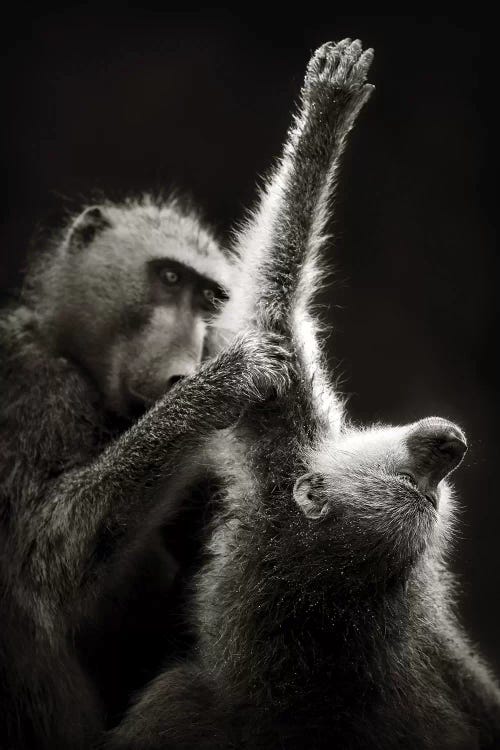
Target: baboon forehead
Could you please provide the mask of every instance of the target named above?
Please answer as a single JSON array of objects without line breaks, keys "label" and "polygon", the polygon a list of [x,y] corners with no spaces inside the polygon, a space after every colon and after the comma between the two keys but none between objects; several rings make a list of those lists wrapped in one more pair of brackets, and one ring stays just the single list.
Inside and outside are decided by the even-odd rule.
[{"label": "baboon forehead", "polygon": [[203,224],[195,212],[189,212],[181,209],[173,202],[161,205],[146,200],[136,203],[132,202],[122,205],[107,204],[104,208],[112,226],[119,230],[132,236],[140,236],[150,240],[157,238],[167,238],[182,243],[187,243],[196,252],[202,256],[221,252],[212,232]]},{"label": "baboon forehead", "polygon": [[159,206],[145,203],[136,205],[105,207],[111,225],[109,229],[96,239],[93,250],[99,254],[116,255],[124,262],[134,263],[159,259],[171,259],[190,267],[202,276],[212,279],[228,290],[231,286],[234,273],[234,266],[227,254],[223,252],[209,229],[203,226],[196,214],[182,212],[174,205]]}]

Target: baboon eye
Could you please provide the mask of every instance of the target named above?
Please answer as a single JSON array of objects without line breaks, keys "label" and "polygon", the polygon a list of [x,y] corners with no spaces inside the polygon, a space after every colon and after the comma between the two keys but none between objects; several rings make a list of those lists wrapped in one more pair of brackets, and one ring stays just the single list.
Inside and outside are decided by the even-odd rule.
[{"label": "baboon eye", "polygon": [[213,290],[211,289],[203,289],[203,294],[205,298],[209,303],[213,303],[215,300],[215,295]]},{"label": "baboon eye", "polygon": [[397,476],[410,484],[414,487],[419,488],[415,479],[412,475],[408,473],[402,472],[403,473],[398,473]]},{"label": "baboon eye", "polygon": [[179,279],[179,275],[173,271],[168,269],[164,269],[161,273],[161,277],[164,282],[168,285],[174,285],[178,283]]}]

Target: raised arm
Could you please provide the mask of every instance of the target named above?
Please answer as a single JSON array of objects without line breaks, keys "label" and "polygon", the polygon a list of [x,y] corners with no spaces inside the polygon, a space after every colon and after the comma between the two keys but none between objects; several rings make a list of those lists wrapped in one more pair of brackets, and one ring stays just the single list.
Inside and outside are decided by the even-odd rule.
[{"label": "raised arm", "polygon": [[336,44],[326,43],[316,51],[308,65],[299,109],[287,138],[282,156],[261,195],[260,204],[240,233],[238,239],[238,249],[242,262],[242,271],[232,299],[225,308],[221,321],[221,326],[232,331],[242,330],[251,320],[258,327],[281,332],[292,344],[300,360],[300,370],[306,377],[315,396],[314,401],[318,420],[330,429],[335,424],[339,430],[343,420],[343,404],[330,382],[321,354],[315,317],[310,314],[311,302],[321,283],[323,272],[320,252],[325,239],[325,226],[330,216],[330,205],[334,191],[336,174],[348,135],[361,109],[374,88],[365,82],[373,56],[372,49],[362,52],[361,42],[347,39]]},{"label": "raised arm", "polygon": [[361,42],[347,39],[336,44],[326,43],[316,51],[308,65],[299,109],[285,143],[283,154],[261,196],[260,204],[238,236],[239,252],[244,261],[244,269],[241,280],[241,292],[235,294],[223,317],[229,327],[239,327],[255,316],[264,327],[290,331],[292,313],[306,309],[316,289],[319,269],[318,252],[324,240],[324,229],[329,216],[329,206],[335,186],[335,176],[348,134],[374,87],[364,82],[373,57],[372,49],[362,52]]}]

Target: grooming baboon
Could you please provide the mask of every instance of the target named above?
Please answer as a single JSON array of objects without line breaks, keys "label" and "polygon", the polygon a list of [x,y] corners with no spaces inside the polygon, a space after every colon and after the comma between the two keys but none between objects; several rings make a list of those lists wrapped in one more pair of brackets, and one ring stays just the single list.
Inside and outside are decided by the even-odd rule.
[{"label": "grooming baboon", "polygon": [[92,206],[78,216],[30,272],[20,302],[4,311],[0,319],[0,541],[1,626],[0,631],[0,746],[13,750],[88,748],[103,725],[99,696],[78,660],[75,641],[81,622],[90,617],[101,594],[157,525],[174,514],[186,467],[191,480],[199,439],[234,423],[248,404],[264,397],[285,372],[282,351],[275,337],[250,332],[234,340],[230,347],[200,367],[203,351],[209,347],[207,324],[228,288],[231,266],[195,217],[170,204],[158,205],[147,198],[135,204]]},{"label": "grooming baboon", "polygon": [[275,403],[251,407],[235,427],[221,433],[205,447],[226,478],[226,492],[216,517],[209,547],[211,557],[197,578],[195,610],[198,642],[194,656],[154,681],[110,738],[108,747],[118,750],[247,748],[252,750],[357,748],[449,750],[495,747],[500,743],[500,692],[468,642],[453,614],[453,592],[445,560],[453,501],[444,479],[459,464],[467,445],[460,429],[444,419],[430,418],[408,426],[354,430],[349,425],[325,376],[313,320],[308,312],[318,272],[317,259],[334,172],[347,134],[371,89],[364,83],[372,52],[362,53],[359,41],[320,47],[310,62],[302,95],[302,106],[279,165],[264,194],[261,207],[240,240],[246,251],[244,287],[249,290],[242,311],[230,303],[223,316],[237,329],[251,321],[288,339],[294,354],[290,385]]}]

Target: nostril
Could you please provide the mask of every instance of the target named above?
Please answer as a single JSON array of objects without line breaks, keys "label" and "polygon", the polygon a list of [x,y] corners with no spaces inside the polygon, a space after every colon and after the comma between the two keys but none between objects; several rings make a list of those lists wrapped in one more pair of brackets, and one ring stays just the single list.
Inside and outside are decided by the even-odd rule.
[{"label": "nostril", "polygon": [[467,450],[466,439],[459,427],[448,421],[440,418],[428,418],[417,423],[413,426],[407,440],[407,444],[409,449],[411,468],[416,476],[425,479],[425,483],[430,486],[435,486],[459,465]]},{"label": "nostril", "polygon": [[447,435],[438,445],[438,449],[441,454],[449,459],[450,463],[457,465],[461,460],[467,451],[467,445],[463,439],[455,436]]},{"label": "nostril", "polygon": [[448,434],[436,435],[433,453],[433,457],[431,460],[432,468],[430,473],[434,478],[435,481],[439,481],[453,471],[460,463],[467,450],[466,442],[458,432],[452,434]]},{"label": "nostril", "polygon": [[167,382],[167,387],[168,391],[171,388],[177,383],[185,378],[185,376],[183,375],[174,375],[169,378]]}]

